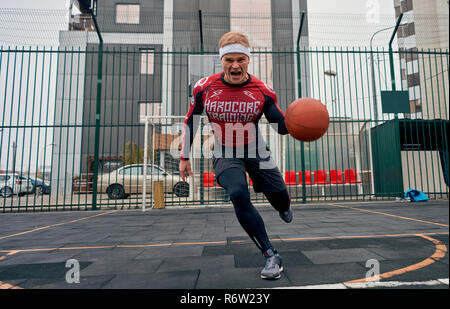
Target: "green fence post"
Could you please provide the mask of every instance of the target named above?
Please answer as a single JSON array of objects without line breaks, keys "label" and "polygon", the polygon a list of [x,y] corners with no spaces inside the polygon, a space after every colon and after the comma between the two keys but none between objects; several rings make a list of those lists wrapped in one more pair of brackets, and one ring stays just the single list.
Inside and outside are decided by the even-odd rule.
[{"label": "green fence post", "polygon": [[93,163],[93,183],[92,210],[97,210],[97,188],[98,180],[97,182],[98,172],[99,146],[100,132],[100,120],[101,100],[102,78],[102,69],[103,47],[103,40],[101,35],[99,29],[96,19],[92,10],[90,10],[91,16],[92,16],[96,31],[99,39],[98,60],[97,85],[96,108],[96,114],[95,137],[94,162]]},{"label": "green fence post", "polygon": [[[204,165],[203,141],[203,120],[204,119],[200,118],[200,128],[199,126],[200,132],[200,198],[200,205],[204,205],[205,201],[204,196],[204,185],[203,181]],[[202,15],[202,11],[200,9],[198,12],[199,21],[200,41],[200,54],[202,55],[204,54],[203,33]],[[203,60],[202,62],[202,67],[203,65]]]},{"label": "green fence post", "polygon": [[[301,86],[301,77],[300,56],[300,46],[299,46],[304,19],[305,15],[305,12],[301,12],[301,19],[298,33],[297,42],[297,48],[296,52],[297,58],[297,71],[298,77],[297,75],[298,89],[298,96],[300,99],[302,95]],[[302,203],[306,203],[306,194],[305,173],[305,162],[304,153],[305,155],[304,146],[304,142],[300,142],[301,152],[301,158],[302,180]]]}]

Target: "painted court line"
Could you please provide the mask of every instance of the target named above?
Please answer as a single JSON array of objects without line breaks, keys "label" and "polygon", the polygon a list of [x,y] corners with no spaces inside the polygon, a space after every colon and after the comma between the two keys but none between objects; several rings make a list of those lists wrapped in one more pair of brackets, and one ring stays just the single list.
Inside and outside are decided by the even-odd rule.
[{"label": "painted court line", "polygon": [[[60,250],[78,250],[99,249],[122,248],[156,247],[173,246],[198,245],[221,244],[225,245],[228,241],[200,241],[198,242],[187,242],[179,243],[175,242],[167,243],[145,244],[116,245],[94,246],[61,247],[40,248],[30,249],[0,249],[0,253],[6,253],[10,255],[22,252],[34,252]],[[283,238],[269,239],[272,241],[287,241],[310,240],[342,239],[363,238],[372,238],[395,237],[399,237],[418,236],[418,234],[405,233],[407,234],[371,235],[345,235],[309,237],[287,238]],[[449,233],[441,232],[436,232],[432,233],[423,233],[420,235],[446,235]],[[232,243],[250,243],[250,240],[233,240]]]},{"label": "painted court line", "polygon": [[0,290],[3,289],[24,289],[20,287],[19,286],[15,286],[11,284],[5,283],[1,281],[0,282]]},{"label": "painted court line", "polygon": [[[332,288],[334,289],[352,287],[352,284],[357,284],[353,287],[363,287],[369,283],[376,284],[380,278],[385,279],[397,275],[416,270],[422,268],[431,264],[445,256],[448,248],[438,240],[428,236],[429,235],[440,235],[448,233],[425,233],[423,234],[406,234],[384,235],[357,235],[352,237],[355,238],[359,238],[364,237],[368,238],[385,237],[413,236],[421,237],[434,243],[436,248],[434,254],[423,261],[419,263],[396,270],[382,274],[377,277],[377,281],[371,280],[364,278],[331,285],[324,285],[300,287],[289,287],[292,288],[313,288],[317,289],[324,288]],[[98,246],[71,247],[59,248],[22,249],[18,250],[0,250],[0,252],[8,253],[1,258],[4,258],[9,255],[13,255],[20,252],[37,252],[42,251],[65,250],[101,249],[108,248],[122,248],[145,247],[154,247],[180,245],[178,246],[191,245],[220,244],[226,244],[226,241],[209,241],[207,242],[171,243],[136,245],[120,245]],[[349,234],[344,236],[326,237],[285,238],[275,239],[279,241],[321,239],[352,238]],[[0,289],[21,288],[0,281]],[[448,279],[443,279],[438,283],[448,284]],[[238,240],[233,242],[239,243],[243,241]]]},{"label": "painted court line", "polygon": [[351,283],[336,283],[328,284],[312,285],[300,286],[278,287],[272,289],[337,289],[360,288],[382,288],[380,287],[388,288],[392,288],[406,286],[427,286],[448,285],[449,280],[447,277],[446,279],[442,279],[422,281],[405,282],[399,281],[385,281],[381,282],[379,281],[373,282]]},{"label": "painted court line", "polygon": [[[364,283],[368,281],[376,281],[380,279],[386,279],[391,277],[420,269],[430,265],[444,257],[447,251],[447,247],[442,243],[439,240],[429,237],[430,234],[420,233],[422,234],[415,234],[415,236],[421,237],[430,241],[435,244],[435,251],[433,255],[422,261],[418,263],[402,268],[392,271],[381,274],[379,276],[372,278],[364,278],[352,280],[345,283]],[[355,210],[374,214],[387,216],[396,218],[424,223],[446,227],[448,228],[450,226],[444,224],[423,220],[401,216],[391,214],[383,212],[376,211],[358,208],[347,206],[331,203],[329,203],[331,206]]]},{"label": "painted court line", "polygon": [[426,286],[445,285],[445,284],[442,280],[449,280],[447,279],[438,279],[438,280],[416,281],[411,282],[391,281],[380,282],[380,281],[376,282],[352,283],[344,283],[345,286],[351,288],[364,288],[381,287],[392,288],[404,286],[416,286],[420,285],[421,286],[425,285]]},{"label": "painted court line", "polygon": [[[401,274],[419,269],[427,266],[444,257],[447,251],[447,247],[440,241],[429,236],[432,235],[441,235],[449,233],[441,233],[401,234],[379,235],[350,235],[315,237],[281,238],[271,239],[273,241],[315,240],[326,239],[376,238],[383,237],[401,237],[414,236],[423,238],[435,244],[435,253],[421,262],[399,269],[381,274],[377,277],[370,279],[362,278],[341,283],[322,285],[295,287],[286,287],[289,288],[312,288],[316,289],[327,288],[354,288],[377,287],[394,287],[408,285],[425,285],[448,284],[448,279],[442,279],[418,282],[400,282],[396,281],[386,282],[379,282],[378,279],[386,279]],[[203,242],[198,242],[171,243],[153,244],[119,245],[95,246],[71,247],[29,249],[20,249],[0,250],[0,253],[6,253],[6,255],[0,256],[0,261],[11,255],[21,252],[32,252],[62,250],[76,250],[95,249],[118,248],[153,247],[170,246],[196,245],[219,244],[226,244],[228,241],[213,241]],[[0,240],[30,233],[76,222],[116,212],[119,210],[114,210],[69,221],[41,227],[26,231],[0,237]],[[329,203],[328,205],[343,208],[380,215],[388,216],[396,218],[447,227],[450,227],[444,224],[423,220],[390,214],[388,213]],[[21,288],[0,281],[0,289]],[[243,240],[236,240],[231,243],[243,243]]]},{"label": "painted court line", "polygon": [[434,243],[435,245],[435,252],[431,256],[424,260],[418,263],[412,265],[388,272],[380,274],[380,275],[368,278],[364,278],[348,281],[344,283],[362,283],[370,281],[377,281],[380,279],[386,279],[394,276],[399,275],[417,270],[425,267],[430,265],[444,257],[447,251],[447,247],[438,240],[422,234],[418,234],[415,236],[421,237]]},{"label": "painted court line", "polygon": [[8,235],[4,236],[0,236],[0,240],[2,240],[8,238],[22,235],[30,233],[47,229],[59,226],[77,222],[85,220],[92,218],[101,216],[113,213],[118,211],[120,210],[111,210],[113,211],[109,211],[102,213],[81,218],[55,224],[44,226],[26,231]]},{"label": "painted court line", "polygon": [[369,213],[376,214],[393,217],[401,219],[413,221],[430,224],[446,227],[448,228],[450,226],[448,225],[434,222],[423,220],[412,218],[396,215],[391,214],[383,212],[376,211],[364,209],[353,207],[336,204],[332,203],[328,203],[328,205],[343,208],[355,210]]}]

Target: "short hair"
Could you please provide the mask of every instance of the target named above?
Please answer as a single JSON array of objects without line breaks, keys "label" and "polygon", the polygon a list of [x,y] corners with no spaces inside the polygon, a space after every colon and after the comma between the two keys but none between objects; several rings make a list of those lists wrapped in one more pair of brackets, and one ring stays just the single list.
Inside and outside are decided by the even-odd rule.
[{"label": "short hair", "polygon": [[232,44],[240,44],[247,48],[250,48],[250,44],[248,38],[244,33],[240,32],[233,31],[224,34],[219,41],[219,48]]}]

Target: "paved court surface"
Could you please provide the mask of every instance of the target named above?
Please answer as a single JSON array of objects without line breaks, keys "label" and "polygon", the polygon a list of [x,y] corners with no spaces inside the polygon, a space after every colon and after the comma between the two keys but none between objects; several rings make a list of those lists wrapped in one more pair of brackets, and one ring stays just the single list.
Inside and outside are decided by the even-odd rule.
[{"label": "paved court surface", "polygon": [[[448,257],[449,205],[447,200],[421,203],[366,202],[293,205],[294,219],[290,224],[284,223],[270,206],[257,206],[264,220],[270,237],[283,258],[285,272],[280,280],[268,281],[260,279],[259,274],[264,264],[264,260],[255,246],[247,237],[237,221],[232,207],[200,207],[155,209],[144,212],[137,210],[112,210],[68,212],[0,214],[0,288],[51,289],[214,289],[269,288],[427,288],[448,289],[449,261]],[[366,277],[374,278],[375,273],[381,275],[377,282],[367,282]]]}]

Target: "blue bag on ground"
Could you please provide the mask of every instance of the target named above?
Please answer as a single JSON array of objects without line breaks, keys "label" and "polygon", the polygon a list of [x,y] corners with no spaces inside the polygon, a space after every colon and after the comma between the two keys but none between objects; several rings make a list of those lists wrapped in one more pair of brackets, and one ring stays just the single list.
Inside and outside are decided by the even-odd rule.
[{"label": "blue bag on ground", "polygon": [[429,200],[428,196],[424,193],[418,190],[414,189],[409,189],[409,190],[405,192],[404,196],[407,198],[409,197],[412,202],[421,202]]}]

